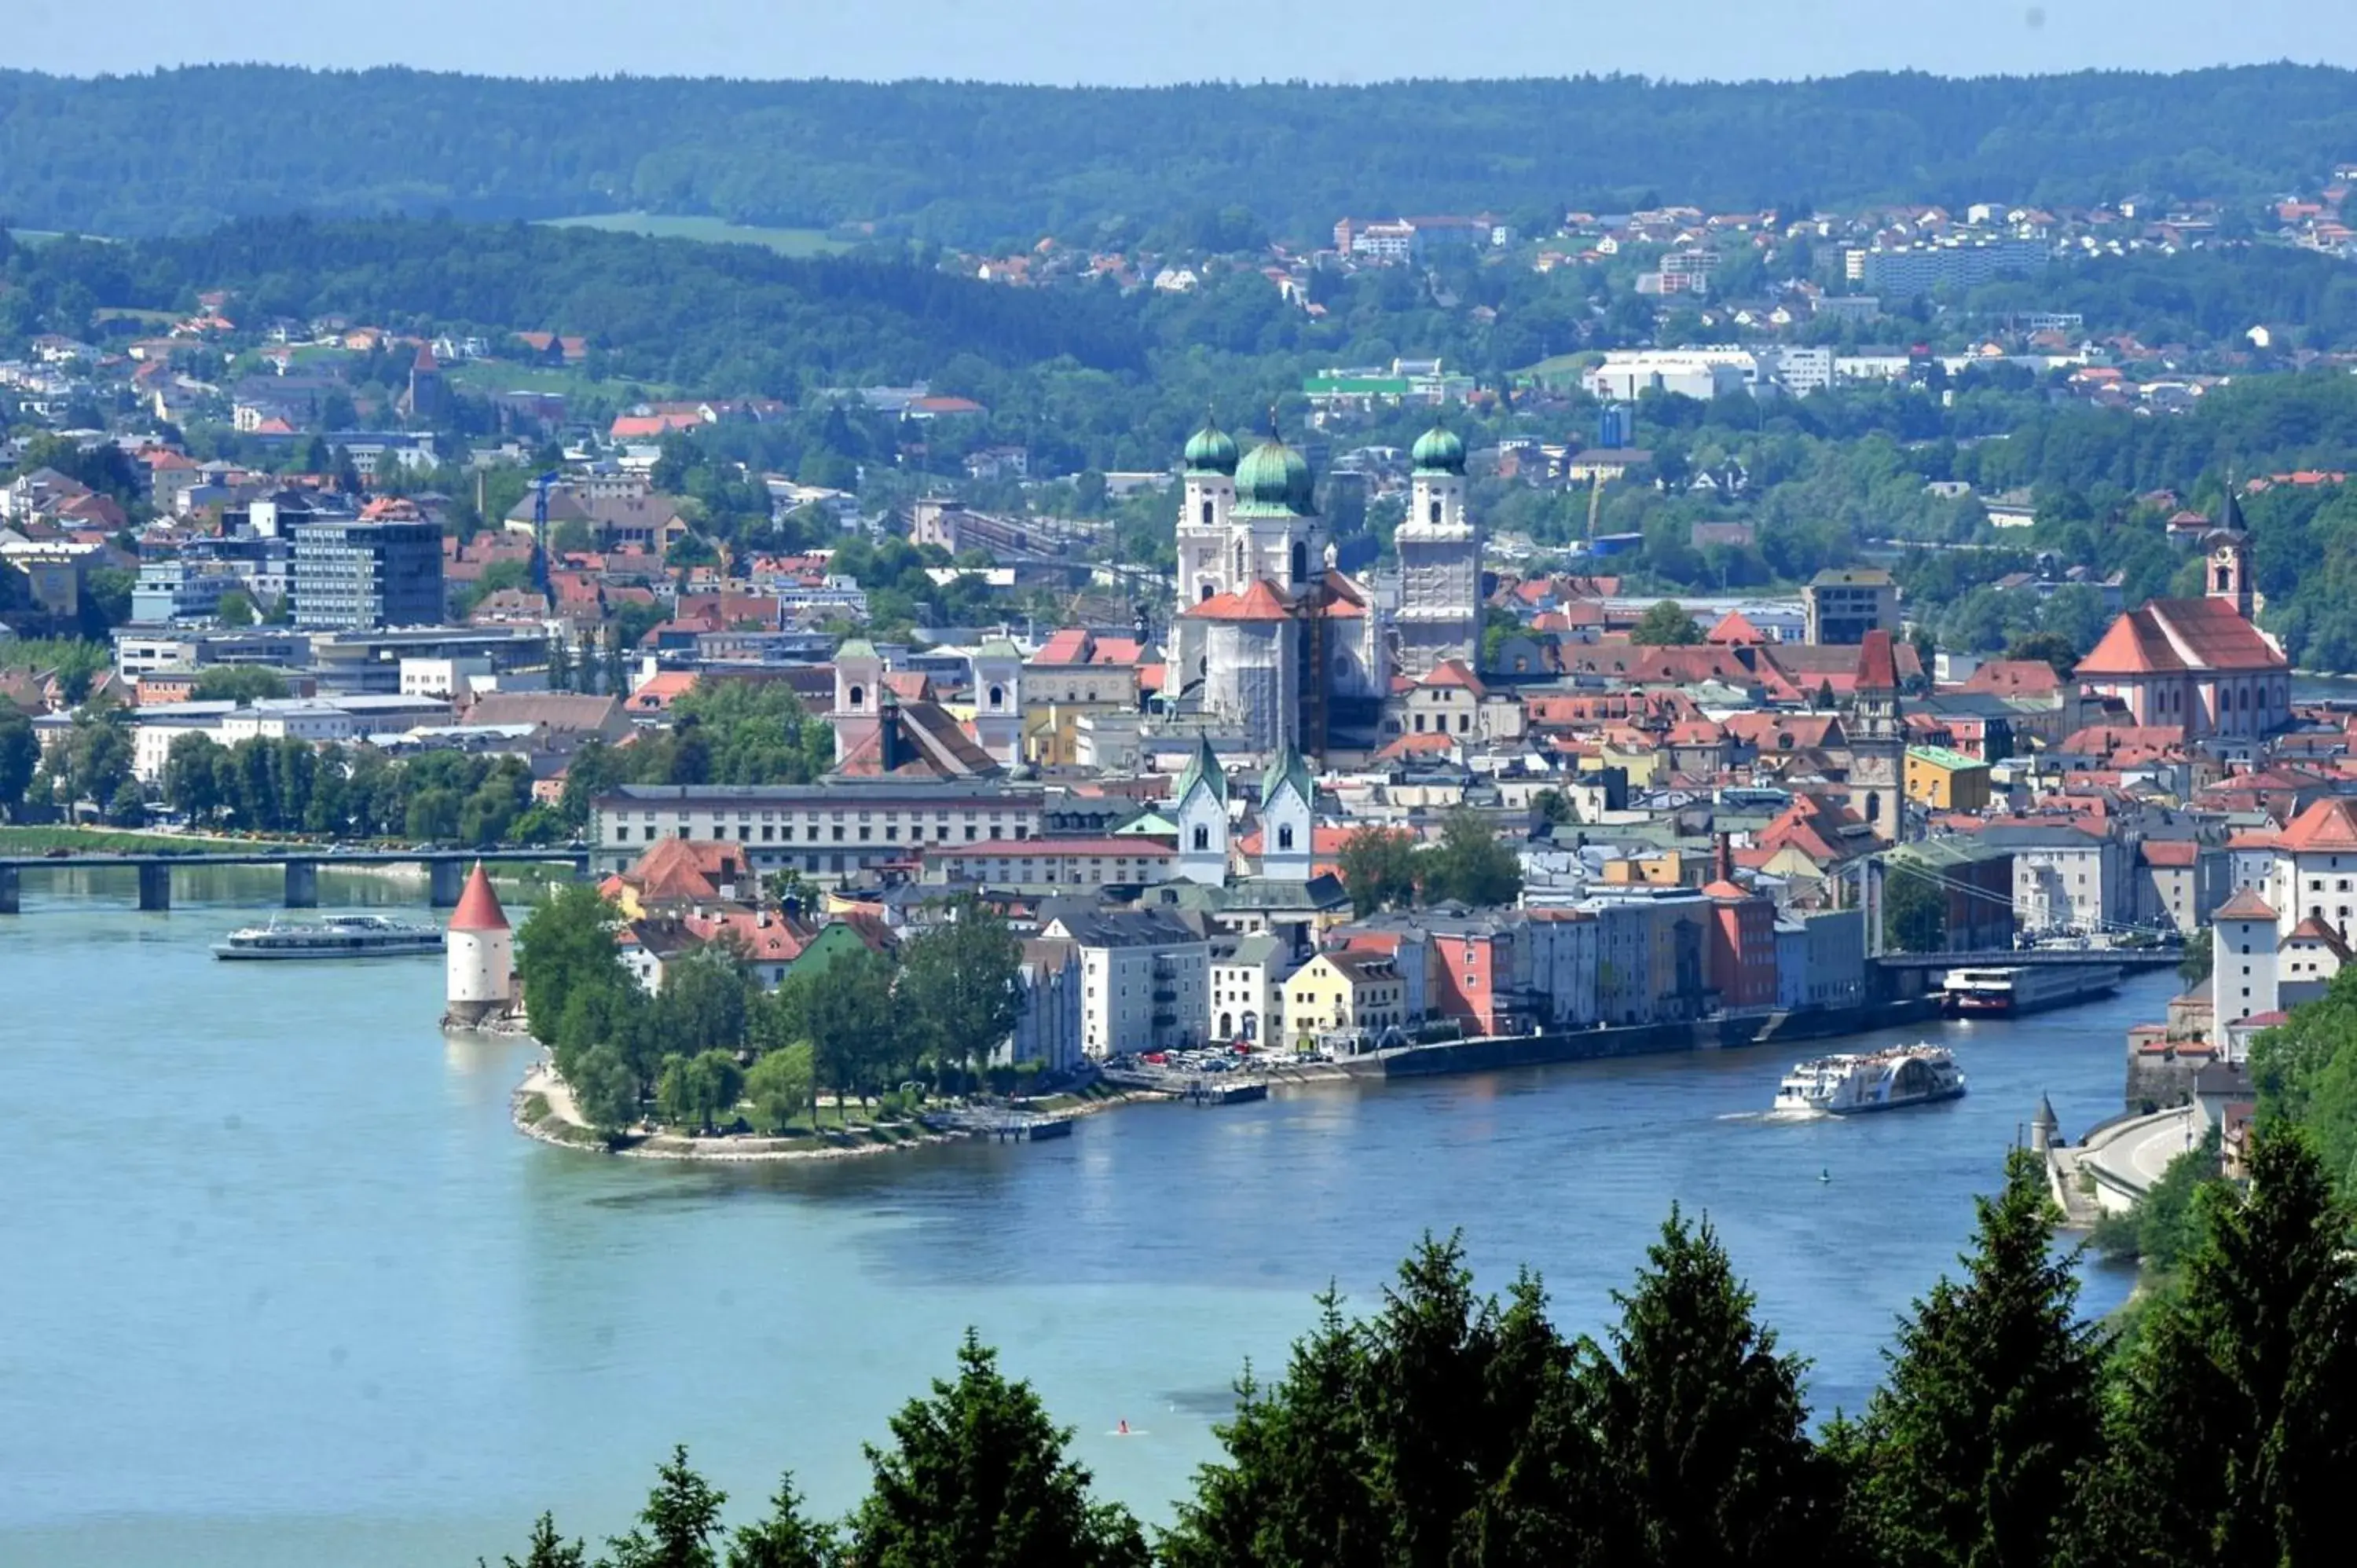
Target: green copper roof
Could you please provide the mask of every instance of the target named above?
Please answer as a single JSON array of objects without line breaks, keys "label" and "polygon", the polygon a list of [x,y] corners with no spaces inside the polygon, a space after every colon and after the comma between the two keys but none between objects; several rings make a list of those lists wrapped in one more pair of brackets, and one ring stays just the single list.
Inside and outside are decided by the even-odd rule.
[{"label": "green copper roof", "polygon": [[1245,514],[1309,516],[1315,512],[1315,481],[1305,456],[1280,438],[1272,435],[1245,456],[1236,471],[1237,510]]},{"label": "green copper roof", "polygon": [[1235,441],[1219,427],[1215,420],[1207,416],[1205,425],[1191,436],[1186,444],[1183,456],[1186,467],[1190,471],[1233,475],[1238,469],[1239,449]]},{"label": "green copper roof", "polygon": [[1462,440],[1446,427],[1437,424],[1415,442],[1411,456],[1415,468],[1420,471],[1463,474],[1467,453]]},{"label": "green copper roof", "polygon": [[837,648],[835,657],[837,662],[854,659],[876,660],[879,657],[873,644],[865,639],[856,637],[846,640]]},{"label": "green copper roof", "polygon": [[1228,783],[1226,775],[1207,737],[1199,737],[1199,746],[1181,775],[1173,800],[1183,803],[1198,781],[1205,783],[1216,800],[1224,804],[1228,799]]},{"label": "green copper roof", "polygon": [[1306,762],[1291,743],[1287,741],[1273,757],[1264,777],[1261,797],[1264,811],[1286,784],[1293,785],[1305,806],[1314,805],[1315,797],[1314,780]]}]

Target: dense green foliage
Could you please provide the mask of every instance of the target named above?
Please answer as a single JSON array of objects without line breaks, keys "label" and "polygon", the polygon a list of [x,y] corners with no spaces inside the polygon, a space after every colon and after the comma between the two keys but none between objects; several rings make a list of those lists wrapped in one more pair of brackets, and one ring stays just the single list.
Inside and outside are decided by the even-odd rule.
[{"label": "dense green foliage", "polygon": [[164,800],[196,824],[227,826],[248,832],[294,832],[345,837],[393,837],[487,847],[502,843],[545,844],[562,840],[568,829],[555,811],[533,803],[531,770],[521,760],[434,749],[398,762],[372,746],[319,746],[299,739],[246,738],[226,747],[200,732],[173,740],[161,783]]},{"label": "dense green foliage", "polygon": [[2323,997],[2292,1010],[2287,1022],[2261,1035],[2252,1049],[2251,1069],[2262,1120],[2295,1123],[2306,1130],[2326,1166],[2351,1194],[2357,1194],[2357,968],[2336,974]]},{"label": "dense green foliage", "polygon": [[1135,368],[1144,346],[1116,298],[1057,297],[985,285],[916,263],[879,258],[789,259],[760,249],[515,224],[477,228],[447,220],[326,221],[284,218],[233,222],[199,237],[125,245],[68,240],[18,252],[8,269],[20,286],[0,307],[25,319],[65,320],[96,308],[184,308],[199,288],[236,289],[242,315],[306,320],[331,311],[398,327],[469,328],[496,336],[535,328],[585,335],[607,356],[594,370],[718,392],[792,392],[805,373],[846,383],[913,379],[962,352],[998,364],[1023,364],[1066,356],[1102,369]]},{"label": "dense green foliage", "polygon": [[[1671,83],[1635,78],[1066,89],[944,81],[500,81],[389,69],[354,74],[237,65],[87,81],[0,74],[0,209],[33,227],[125,234],[198,229],[223,215],[306,209],[349,214],[448,211],[468,218],[538,218],[636,209],[723,215],[740,222],[822,227],[854,220],[954,242],[1146,231],[1233,237],[1255,227],[1307,237],[1343,215],[1685,200],[1714,209],[1868,199],[2067,202],[2160,189],[2180,196],[2252,197],[2319,180],[2351,145],[2349,73],[2282,65],[2166,76],[2118,72],[1967,80],[1878,73],[1801,82]],[[154,156],[156,126],[172,127],[173,158]]]},{"label": "dense green foliage", "polygon": [[1340,875],[1360,917],[1378,910],[1453,901],[1476,908],[1513,903],[1522,886],[1521,868],[1514,852],[1501,841],[1494,827],[1478,813],[1461,808],[1446,817],[1437,841],[1425,845],[1412,830],[1369,827],[1355,832],[1344,841],[1339,858]]},{"label": "dense green foliage", "polygon": [[[2357,1277],[2349,1218],[2304,1141],[2270,1135],[2255,1146],[2249,1192],[2221,1187],[2205,1199],[2183,1287],[2154,1303],[2139,1343],[2118,1354],[2077,1317],[2073,1260],[2052,1250],[2055,1213],[2035,1159],[2015,1155],[2000,1193],[1981,1200],[1972,1251],[1902,1320],[1887,1381],[1862,1414],[1812,1435],[1801,1360],[1781,1350],[1710,1228],[1672,1214],[1601,1340],[1560,1333],[1539,1280],[1523,1273],[1502,1299],[1480,1294],[1456,1239],[1418,1247],[1371,1316],[1351,1321],[1333,1291],[1274,1383],[1243,1370],[1218,1462],[1202,1466],[1153,1558],[1170,1568],[1730,1568],[1806,1563],[1849,1568],[2129,1568],[2129,1564],[2299,1564],[2340,1560],[2357,1496]],[[742,1562],[970,1568],[1145,1563],[1148,1556],[1125,1512],[1090,1501],[1087,1477],[1067,1455],[1070,1438],[969,1335],[957,1375],[893,1419],[889,1445],[869,1450],[873,1483],[840,1533],[805,1520],[789,1480],[767,1532],[787,1554]],[[675,1541],[679,1563],[710,1563],[719,1501],[674,1455],[631,1539]],[[533,1550],[564,1545],[544,1519]]]},{"label": "dense green foliage", "polygon": [[815,940],[775,990],[764,990],[726,938],[668,961],[653,994],[641,990],[620,958],[619,913],[593,888],[578,884],[537,905],[520,930],[520,971],[532,1034],[549,1047],[585,1117],[609,1134],[636,1123],[651,1109],[662,1123],[708,1133],[746,1121],[760,1133],[785,1133],[804,1112],[818,1127],[818,1089],[831,1091],[842,1122],[852,1101],[876,1099],[912,1083],[952,1094],[983,1086],[1010,1090],[1037,1074],[1037,1064],[988,1065],[1019,1017],[1019,945],[1000,916],[968,899],[888,957],[853,939],[829,948]]}]

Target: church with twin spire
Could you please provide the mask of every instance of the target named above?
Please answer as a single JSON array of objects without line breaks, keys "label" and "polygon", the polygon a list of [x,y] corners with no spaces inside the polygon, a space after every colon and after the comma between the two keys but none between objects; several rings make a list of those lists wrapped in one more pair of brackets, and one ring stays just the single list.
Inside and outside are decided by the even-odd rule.
[{"label": "church with twin spire", "polygon": [[1187,442],[1177,540],[1178,607],[1168,645],[1168,714],[1197,734],[1231,740],[1236,748],[1272,757],[1287,748],[1323,759],[1336,753],[1370,753],[1381,745],[1382,712],[1396,674],[1418,679],[1447,659],[1478,667],[1481,620],[1480,532],[1465,508],[1465,446],[1452,432],[1436,426],[1415,444],[1408,511],[1394,537],[1402,575],[1397,607],[1381,605],[1366,583],[1339,569],[1308,457],[1275,433],[1245,452],[1212,422]]}]

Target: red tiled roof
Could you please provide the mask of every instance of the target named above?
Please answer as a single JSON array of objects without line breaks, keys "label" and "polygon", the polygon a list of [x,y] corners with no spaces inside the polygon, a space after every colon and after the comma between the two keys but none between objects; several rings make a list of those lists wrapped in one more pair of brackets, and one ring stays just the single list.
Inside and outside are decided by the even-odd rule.
[{"label": "red tiled roof", "polygon": [[2141,857],[2147,865],[2165,867],[2190,867],[2198,864],[2200,845],[2191,840],[2146,840],[2139,845]]},{"label": "red tiled roof", "polygon": [[1423,685],[1467,688],[1477,695],[1486,694],[1486,687],[1460,659],[1448,659],[1440,661],[1423,680]]},{"label": "red tiled roof", "polygon": [[2245,888],[2215,911],[2212,917],[2213,921],[2225,919],[2273,921],[2277,918],[2275,910],[2253,889]]},{"label": "red tiled roof", "polygon": [[1738,611],[1729,611],[1706,634],[1706,642],[1722,646],[1754,645],[1763,642],[1767,639],[1750,621]]},{"label": "red tiled roof", "polygon": [[2251,671],[2288,668],[2286,657],[2230,604],[2218,598],[2157,600],[2122,615],[2076,668],[2079,677],[2127,676],[2189,671]]},{"label": "red tiled roof", "polygon": [[2330,797],[2312,803],[2287,826],[2278,841],[2279,847],[2298,853],[2333,852],[2357,852],[2357,803],[2346,797]]},{"label": "red tiled roof", "polygon": [[1222,594],[1191,606],[1184,613],[1189,618],[1236,621],[1278,621],[1291,618],[1291,611],[1265,580],[1256,580],[1241,594]]}]

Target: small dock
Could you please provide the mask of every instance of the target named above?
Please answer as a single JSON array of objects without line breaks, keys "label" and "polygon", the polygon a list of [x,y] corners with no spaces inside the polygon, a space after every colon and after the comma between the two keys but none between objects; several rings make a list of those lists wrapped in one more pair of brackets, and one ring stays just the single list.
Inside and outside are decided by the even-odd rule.
[{"label": "small dock", "polygon": [[1200,1106],[1217,1106],[1245,1103],[1267,1100],[1270,1087],[1265,1080],[1255,1079],[1224,1082],[1195,1078],[1178,1090],[1178,1098],[1189,1103]]}]

